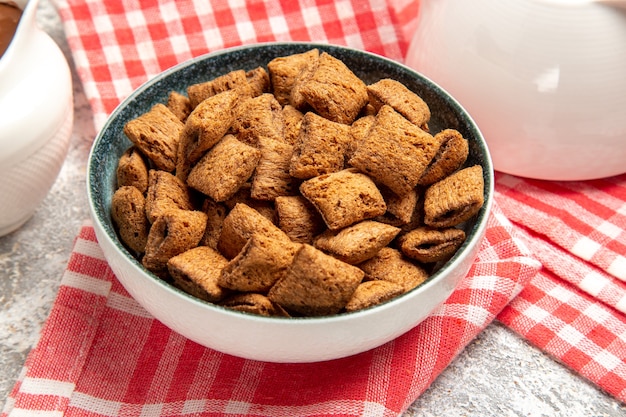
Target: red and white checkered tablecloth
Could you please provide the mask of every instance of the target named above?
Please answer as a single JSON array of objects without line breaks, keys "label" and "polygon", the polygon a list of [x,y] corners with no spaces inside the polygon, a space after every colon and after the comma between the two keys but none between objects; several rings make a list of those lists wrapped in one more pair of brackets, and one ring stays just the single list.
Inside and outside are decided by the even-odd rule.
[{"label": "red and white checkered tablecloth", "polygon": [[542,270],[509,305],[499,314],[498,319],[541,349],[622,401],[626,400],[626,175],[584,182],[555,182],[523,179],[499,173],[496,180],[496,201],[507,217],[516,225],[533,256],[542,263]]},{"label": "red and white checkered tablecloth", "polygon": [[[125,291],[105,262],[89,222],[78,235],[54,305],[37,345],[29,355],[22,373],[4,407],[2,416],[140,416],[226,415],[245,416],[394,416],[402,414],[467,344],[495,318],[532,343],[623,402],[626,395],[626,176],[583,182],[566,183],[526,180],[497,172],[495,203],[486,237],[472,269],[448,301],[415,329],[377,349],[347,358],[314,364],[276,364],[240,359],[202,347],[169,330],[143,310]],[[310,40],[356,47],[402,61],[417,17],[419,3],[409,0],[252,0],[57,0],[76,68],[94,112],[94,124],[99,128],[116,105],[147,79],[188,58],[231,46],[268,41]]]}]

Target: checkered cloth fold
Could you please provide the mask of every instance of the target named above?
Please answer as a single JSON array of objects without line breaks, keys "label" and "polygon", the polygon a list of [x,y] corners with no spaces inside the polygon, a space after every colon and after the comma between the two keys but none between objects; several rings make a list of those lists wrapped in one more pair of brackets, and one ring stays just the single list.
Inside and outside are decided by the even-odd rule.
[{"label": "checkered cloth fold", "polygon": [[396,416],[405,411],[461,350],[485,327],[537,272],[538,264],[517,245],[512,226],[496,208],[477,259],[467,276],[447,302],[417,327],[397,339],[371,351],[338,360],[304,364],[279,364],[241,359],[205,348],[175,333],[152,317],[128,295],[107,265],[90,224],[85,225],[78,236],[55,302],[36,348],[29,355],[22,374],[5,407],[3,416],[24,416],[35,410],[43,410],[48,415],[83,416],[149,416],[220,415],[280,417],[299,416]]},{"label": "checkered cloth fold", "polygon": [[505,214],[516,226],[531,252],[543,265],[542,270],[497,318],[538,347],[622,401],[626,400],[626,175],[590,181],[562,182],[521,179],[510,175],[498,174],[496,180],[496,201]]},{"label": "checkered cloth fold", "polygon": [[[626,402],[626,326],[624,292],[626,240],[626,176],[586,182],[566,183],[532,181],[497,173],[495,203],[484,242],[473,267],[450,298],[420,325],[397,339],[371,351],[343,359],[313,364],[274,364],[236,358],[200,346],[171,331],[148,314],[125,291],[105,262],[89,222],[80,230],[51,313],[2,412],[2,416],[46,415],[89,416],[148,415],[152,416],[217,415],[266,416],[393,416],[402,414],[456,356],[486,326],[496,318],[552,356],[621,400]],[[145,81],[165,69],[194,56],[231,46],[268,41],[316,41],[352,46],[402,61],[417,17],[419,3],[409,0],[265,0],[109,0],[57,0],[76,67],[93,110],[97,129],[119,102]]]}]

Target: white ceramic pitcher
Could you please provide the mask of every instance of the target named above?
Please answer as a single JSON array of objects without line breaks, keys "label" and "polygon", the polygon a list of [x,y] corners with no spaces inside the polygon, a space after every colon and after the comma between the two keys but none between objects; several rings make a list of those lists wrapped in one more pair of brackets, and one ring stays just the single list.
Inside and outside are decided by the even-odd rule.
[{"label": "white ceramic pitcher", "polygon": [[626,172],[626,9],[624,0],[421,0],[417,29],[408,52],[406,63],[448,90],[472,114],[488,143],[496,170],[531,178],[554,180],[582,180],[606,177]]},{"label": "white ceramic pitcher", "polygon": [[43,200],[56,179],[67,154],[73,123],[73,93],[71,75],[67,61],[56,43],[36,25],[37,0],[14,0],[23,12],[14,36],[7,49],[0,59],[0,237],[18,228],[30,218]]}]

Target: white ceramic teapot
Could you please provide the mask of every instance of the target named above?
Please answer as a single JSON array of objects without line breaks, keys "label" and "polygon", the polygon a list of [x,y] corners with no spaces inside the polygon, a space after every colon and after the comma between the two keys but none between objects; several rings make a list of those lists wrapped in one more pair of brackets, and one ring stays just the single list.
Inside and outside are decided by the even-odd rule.
[{"label": "white ceramic teapot", "polygon": [[407,55],[406,63],[448,90],[473,117],[487,140],[496,170],[526,177],[551,180],[582,180],[606,177],[626,172],[626,9],[624,0],[421,0],[417,29]]},{"label": "white ceramic teapot", "polygon": [[71,75],[67,61],[56,43],[36,25],[37,0],[13,0],[23,12],[15,33],[6,51],[0,58],[0,237],[18,228],[30,218],[49,191],[61,168],[68,150],[73,124],[73,93]]}]

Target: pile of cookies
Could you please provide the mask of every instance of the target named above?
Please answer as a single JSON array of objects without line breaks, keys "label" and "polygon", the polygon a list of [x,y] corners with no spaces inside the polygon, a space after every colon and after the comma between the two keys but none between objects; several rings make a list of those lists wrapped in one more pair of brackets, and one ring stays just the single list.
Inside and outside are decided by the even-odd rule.
[{"label": "pile of cookies", "polygon": [[466,240],[461,225],[477,214],[483,204],[484,186],[481,165],[467,166],[468,141],[454,128],[430,133],[428,125],[431,116],[428,104],[398,81],[385,79],[366,85],[340,60],[315,48],[306,52],[274,58],[264,67],[233,71],[213,79],[188,86],[186,93],[171,91],[166,100],[126,124],[123,131],[133,144],[119,159],[116,190],[112,200],[112,218],[122,241],[147,270],[198,298],[235,310],[270,316],[324,316],[363,309],[388,301],[424,283],[435,266],[449,259]]}]

